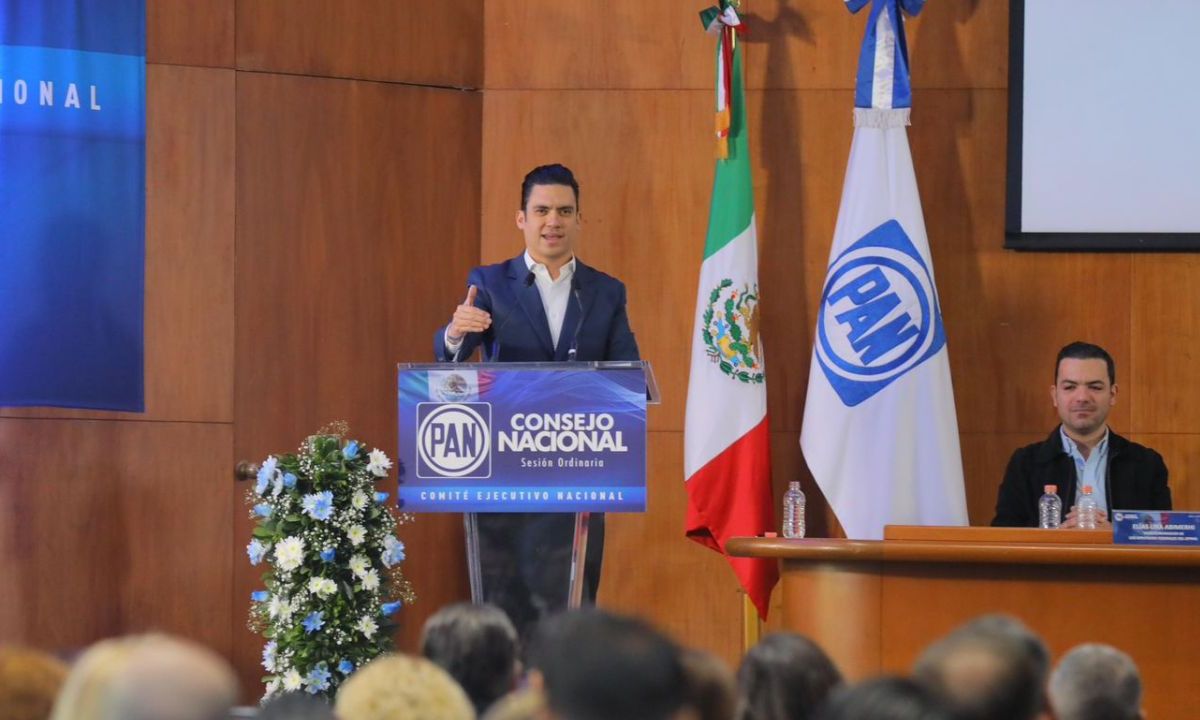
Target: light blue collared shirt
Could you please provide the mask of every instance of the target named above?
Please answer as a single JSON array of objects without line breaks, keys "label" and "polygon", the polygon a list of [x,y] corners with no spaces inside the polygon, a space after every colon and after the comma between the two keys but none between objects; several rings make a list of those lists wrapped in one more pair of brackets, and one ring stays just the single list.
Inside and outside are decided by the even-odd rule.
[{"label": "light blue collared shirt", "polygon": [[1077,481],[1076,492],[1076,506],[1083,493],[1083,486],[1090,485],[1093,489],[1093,496],[1097,502],[1101,512],[1107,512],[1108,508],[1106,481],[1109,431],[1107,429],[1103,437],[1085,460],[1076,443],[1068,436],[1060,424],[1060,434],[1065,452],[1072,458],[1075,464]]}]

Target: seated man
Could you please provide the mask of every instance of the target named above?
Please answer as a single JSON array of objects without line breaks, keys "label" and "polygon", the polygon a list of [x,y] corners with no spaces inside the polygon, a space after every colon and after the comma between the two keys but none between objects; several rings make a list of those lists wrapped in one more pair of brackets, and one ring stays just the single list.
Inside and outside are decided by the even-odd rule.
[{"label": "seated man", "polygon": [[1061,527],[1076,527],[1078,523],[1075,504],[1084,487],[1090,485],[1100,509],[1096,527],[1108,527],[1111,509],[1148,510],[1168,510],[1172,509],[1167,470],[1161,456],[1153,450],[1111,432],[1106,423],[1109,412],[1116,401],[1115,365],[1109,353],[1095,345],[1075,341],[1060,350],[1056,363],[1055,381],[1050,396],[1062,422],[1046,440],[1017,449],[1010,460],[999,492],[993,526],[1034,527],[1039,526],[1038,503],[1046,485],[1056,485],[1065,513]]}]

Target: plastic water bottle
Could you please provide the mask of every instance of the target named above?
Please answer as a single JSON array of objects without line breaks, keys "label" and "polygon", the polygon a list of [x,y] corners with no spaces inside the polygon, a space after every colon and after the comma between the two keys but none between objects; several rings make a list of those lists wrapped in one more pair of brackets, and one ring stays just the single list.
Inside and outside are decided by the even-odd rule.
[{"label": "plastic water bottle", "polygon": [[1082,495],[1077,504],[1078,522],[1079,529],[1096,529],[1099,510],[1098,504],[1093,494],[1093,488],[1089,485],[1083,486]]},{"label": "plastic water bottle", "polygon": [[1057,487],[1053,485],[1044,485],[1044,494],[1039,500],[1038,506],[1039,510],[1039,527],[1045,529],[1055,529],[1060,527],[1061,519],[1062,501],[1056,493]]},{"label": "plastic water bottle", "polygon": [[794,481],[789,483],[789,488],[783,498],[783,522],[782,533],[785,538],[804,538],[806,530],[805,517],[806,499],[798,481]]}]

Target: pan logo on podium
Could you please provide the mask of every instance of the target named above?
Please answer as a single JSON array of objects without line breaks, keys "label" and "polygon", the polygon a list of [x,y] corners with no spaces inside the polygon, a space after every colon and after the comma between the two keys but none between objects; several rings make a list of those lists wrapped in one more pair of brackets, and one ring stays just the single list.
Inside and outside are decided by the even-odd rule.
[{"label": "pan logo on podium", "polygon": [[491,405],[487,403],[420,403],[417,408],[418,424],[418,456],[417,475],[422,478],[461,477],[488,478],[491,474]]},{"label": "pan logo on podium", "polygon": [[646,382],[643,367],[600,368],[581,363],[531,367],[475,365],[473,370],[448,370],[443,366],[416,366],[399,372],[399,457],[408,474],[402,474],[397,497],[404,510],[416,512],[574,512],[582,510],[637,511],[645,510],[645,426]]}]

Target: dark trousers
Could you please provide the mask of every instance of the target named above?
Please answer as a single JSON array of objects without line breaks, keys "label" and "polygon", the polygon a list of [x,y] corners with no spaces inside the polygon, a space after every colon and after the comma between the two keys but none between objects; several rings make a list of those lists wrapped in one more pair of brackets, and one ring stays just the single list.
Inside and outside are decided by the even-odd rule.
[{"label": "dark trousers", "polygon": [[[499,607],[509,615],[526,647],[536,624],[541,619],[564,609],[567,605],[575,520],[574,513],[479,513],[477,517],[483,600]],[[599,584],[604,542],[604,514],[592,513],[590,518],[583,591],[583,604],[594,603]]]}]

